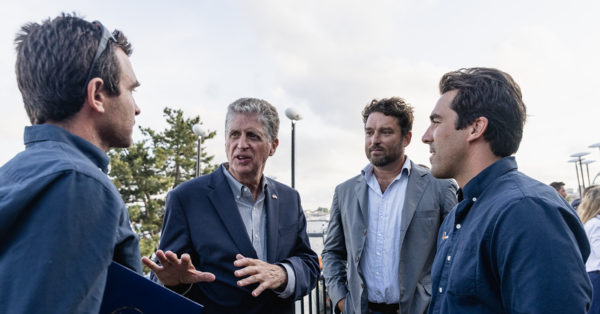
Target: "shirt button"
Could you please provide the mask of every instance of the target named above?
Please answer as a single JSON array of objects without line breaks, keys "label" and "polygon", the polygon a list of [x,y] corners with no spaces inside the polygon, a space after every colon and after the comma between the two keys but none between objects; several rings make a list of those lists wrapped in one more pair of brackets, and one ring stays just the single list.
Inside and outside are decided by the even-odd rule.
[{"label": "shirt button", "polygon": [[440,286],[439,291],[441,294],[443,290]]},{"label": "shirt button", "polygon": [[380,291],[377,291],[376,294],[379,295],[381,294]]},{"label": "shirt button", "polygon": [[377,235],[380,237],[383,235],[379,234]]},{"label": "shirt button", "polygon": [[378,257],[380,254],[378,251],[377,253]]},{"label": "shirt button", "polygon": [[385,199],[382,199],[382,201],[385,201]]},{"label": "shirt button", "polygon": [[379,217],[383,219],[383,216],[381,216]]},{"label": "shirt button", "polygon": [[255,238],[258,238],[258,235],[255,235]]},{"label": "shirt button", "polygon": [[478,201],[476,200],[478,199],[474,197],[472,200],[474,202]]},{"label": "shirt button", "polygon": [[458,223],[456,226],[456,229],[460,229],[461,227],[460,223],[459,225]]},{"label": "shirt button", "polygon": [[450,261],[451,260],[451,256],[447,256],[447,260]]},{"label": "shirt button", "polygon": [[377,275],[379,275],[379,272],[376,272]]}]

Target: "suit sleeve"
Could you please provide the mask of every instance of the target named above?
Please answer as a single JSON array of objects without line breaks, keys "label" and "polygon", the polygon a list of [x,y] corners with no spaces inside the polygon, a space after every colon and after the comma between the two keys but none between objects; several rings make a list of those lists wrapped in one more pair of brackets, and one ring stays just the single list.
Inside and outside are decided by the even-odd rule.
[{"label": "suit sleeve", "polygon": [[[180,259],[182,254],[186,253],[190,255],[192,263],[196,265],[198,261],[198,257],[196,252],[193,248],[186,216],[178,197],[173,191],[167,194],[166,202],[165,215],[163,221],[163,225],[161,233],[161,238],[159,246],[159,250],[168,251],[173,251]],[[167,286],[166,287],[176,292],[181,294],[187,291],[191,287],[188,284],[171,287]],[[152,271],[150,279],[160,284],[159,280]],[[159,263],[157,257],[154,262]]]},{"label": "suit sleeve", "polygon": [[442,214],[442,221],[443,221],[453,208],[456,206],[457,202],[457,197],[456,193],[458,189],[458,185],[456,183],[453,179],[447,180],[448,183],[444,194],[444,200],[443,205],[444,203]]},{"label": "suit sleeve", "polygon": [[347,253],[341,214],[338,199],[338,188],[336,188],[330,212],[330,221],[326,239],[322,255],[323,269],[323,274],[325,278],[330,297],[338,313],[337,303],[342,299],[346,297],[347,293],[346,283],[347,277],[346,271]]},{"label": "suit sleeve", "polygon": [[296,247],[293,256],[289,257],[279,263],[288,262],[293,268],[295,275],[295,287],[293,295],[293,300],[296,300],[308,294],[313,290],[317,283],[320,272],[318,258],[317,254],[310,248],[310,243],[306,229],[307,223],[301,204],[300,197],[298,194],[298,221],[299,221],[297,234]]}]

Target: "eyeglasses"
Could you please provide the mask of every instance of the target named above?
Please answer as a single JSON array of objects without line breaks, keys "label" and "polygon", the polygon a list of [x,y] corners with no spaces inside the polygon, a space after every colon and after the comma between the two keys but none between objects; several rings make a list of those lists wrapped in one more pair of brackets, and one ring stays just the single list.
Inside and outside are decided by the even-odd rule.
[{"label": "eyeglasses", "polygon": [[108,41],[111,40],[116,43],[117,41],[109,30],[103,26],[101,22],[97,21],[93,21],[92,24],[96,24],[101,28],[102,32],[102,36],[99,42],[99,44],[95,54],[95,56],[89,70],[88,74],[82,93],[85,95],[89,83],[92,78],[92,74],[96,63],[100,56],[104,51],[108,45]]}]

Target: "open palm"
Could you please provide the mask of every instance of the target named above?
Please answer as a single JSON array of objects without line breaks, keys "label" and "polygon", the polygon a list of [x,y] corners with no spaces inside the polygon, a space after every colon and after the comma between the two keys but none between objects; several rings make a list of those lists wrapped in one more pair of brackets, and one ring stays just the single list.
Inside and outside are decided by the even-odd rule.
[{"label": "open palm", "polygon": [[161,249],[155,253],[161,265],[155,263],[146,257],[142,257],[142,262],[151,269],[162,283],[166,286],[176,286],[180,284],[190,284],[198,282],[210,282],[215,280],[215,276],[211,273],[198,271],[192,263],[189,254],[182,254],[180,260],[175,253],[168,251],[165,254]]}]

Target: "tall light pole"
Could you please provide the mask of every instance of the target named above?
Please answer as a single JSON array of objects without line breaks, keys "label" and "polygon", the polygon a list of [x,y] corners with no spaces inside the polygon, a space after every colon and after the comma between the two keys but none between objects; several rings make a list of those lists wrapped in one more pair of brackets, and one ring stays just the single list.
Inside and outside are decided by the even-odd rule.
[{"label": "tall light pole", "polygon": [[[582,153],[577,153],[570,156],[571,157],[573,157],[578,158],[578,162],[579,162],[581,176],[583,189],[585,189],[585,182],[584,177],[582,164],[581,163],[583,159],[581,157],[585,156],[589,154],[589,152],[580,152]],[[579,186],[580,190],[582,190],[581,186],[580,188]],[[580,191],[580,195],[581,197],[581,193]]]},{"label": "tall light pole", "polygon": [[575,165],[576,172],[578,184],[578,189],[580,196],[581,199],[582,197],[582,193],[581,186],[579,178],[579,171],[577,167],[577,162],[578,164],[579,159],[575,158],[577,159],[572,159],[567,162],[572,163],[576,164]]},{"label": "tall light pole", "polygon": [[[596,143],[591,145],[590,144],[589,148],[596,148],[596,147],[600,149],[600,143]],[[596,176],[593,182],[595,183],[597,177],[600,176],[600,171]]]},{"label": "tall light pole", "polygon": [[595,160],[586,160],[588,161],[584,161],[581,163],[586,165],[587,174],[588,178],[588,181],[589,185],[592,185],[592,183],[590,179],[589,170],[589,164],[595,162]]},{"label": "tall light pole", "polygon": [[286,116],[291,120],[292,124],[292,137],[291,160],[291,176],[292,174],[291,184],[292,188],[295,188],[295,126],[296,122],[304,118],[302,116],[297,109],[293,108],[287,108],[285,112]]},{"label": "tall light pole", "polygon": [[196,173],[196,177],[200,176],[202,172],[201,165],[201,159],[202,155],[201,151],[202,137],[206,137],[208,136],[208,132],[207,131],[203,126],[199,124],[195,124],[192,129],[195,135],[198,137],[197,142],[197,158]]}]

